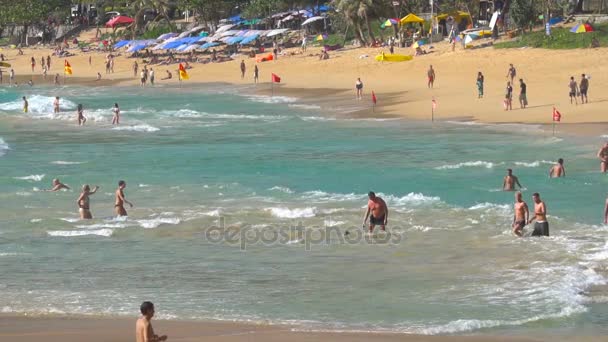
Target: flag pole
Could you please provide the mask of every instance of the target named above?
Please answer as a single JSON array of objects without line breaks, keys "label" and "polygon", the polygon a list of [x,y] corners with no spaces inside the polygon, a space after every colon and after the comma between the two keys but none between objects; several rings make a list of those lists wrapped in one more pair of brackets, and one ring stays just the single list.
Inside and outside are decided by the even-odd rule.
[{"label": "flag pole", "polygon": [[435,100],[433,96],[432,103],[432,107],[431,105],[432,113],[432,122],[434,122],[434,108],[435,110],[434,106],[435,108],[434,102]]},{"label": "flag pole", "polygon": [[274,80],[271,74],[271,97],[274,97]]},{"label": "flag pole", "polygon": [[555,120],[553,120],[553,138],[555,135]]}]

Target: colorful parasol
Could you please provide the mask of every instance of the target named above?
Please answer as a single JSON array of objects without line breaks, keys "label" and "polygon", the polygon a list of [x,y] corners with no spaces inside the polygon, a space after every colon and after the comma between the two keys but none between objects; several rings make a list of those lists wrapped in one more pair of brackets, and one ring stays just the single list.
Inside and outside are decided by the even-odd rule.
[{"label": "colorful parasol", "polygon": [[573,27],[570,31],[571,32],[576,33],[593,32],[594,30],[592,26],[589,24],[585,23],[583,24],[579,24]]},{"label": "colorful parasol", "polygon": [[325,34],[322,34],[318,35],[315,39],[315,41],[322,41],[326,39],[327,39],[327,35]]},{"label": "colorful parasol", "polygon": [[384,22],[381,24],[381,28],[390,27],[394,25],[398,25],[399,23],[399,19],[391,18],[389,19],[388,19]]}]

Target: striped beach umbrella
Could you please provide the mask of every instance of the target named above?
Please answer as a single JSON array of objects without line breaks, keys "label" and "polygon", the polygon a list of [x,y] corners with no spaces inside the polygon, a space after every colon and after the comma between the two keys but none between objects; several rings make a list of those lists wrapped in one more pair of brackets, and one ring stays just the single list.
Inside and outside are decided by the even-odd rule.
[{"label": "striped beach umbrella", "polygon": [[573,27],[569,32],[578,33],[593,32],[594,30],[592,26],[589,24],[585,23],[583,24],[579,24]]}]

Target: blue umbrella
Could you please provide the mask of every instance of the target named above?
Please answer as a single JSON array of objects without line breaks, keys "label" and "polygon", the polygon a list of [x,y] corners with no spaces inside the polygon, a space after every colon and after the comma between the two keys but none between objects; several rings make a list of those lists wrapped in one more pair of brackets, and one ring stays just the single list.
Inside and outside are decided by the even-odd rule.
[{"label": "blue umbrella", "polygon": [[215,42],[209,42],[211,43],[206,43],[201,46],[201,48],[205,49],[208,48],[212,47],[217,46],[220,44]]},{"label": "blue umbrella", "polygon": [[146,48],[147,45],[145,44],[138,44],[140,45],[135,45],[131,47],[126,51],[128,52],[135,52],[143,49]]},{"label": "blue umbrella", "polygon": [[115,50],[116,49],[123,47],[127,45],[132,42],[129,40],[122,40],[118,42],[114,45]]},{"label": "blue umbrella", "polygon": [[255,41],[259,36],[259,34],[255,34],[255,35],[247,37],[240,42],[240,44],[245,45],[247,45]]}]

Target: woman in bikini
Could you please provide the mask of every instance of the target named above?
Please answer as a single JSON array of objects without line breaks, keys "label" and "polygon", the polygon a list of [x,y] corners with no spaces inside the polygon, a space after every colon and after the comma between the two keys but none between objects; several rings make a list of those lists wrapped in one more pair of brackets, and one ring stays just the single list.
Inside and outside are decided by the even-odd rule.
[{"label": "woman in bikini", "polygon": [[83,186],[82,191],[77,201],[77,204],[79,208],[80,219],[92,219],[92,215],[90,211],[90,205],[89,196],[96,193],[99,188],[97,185],[91,192],[90,186],[87,184]]}]

